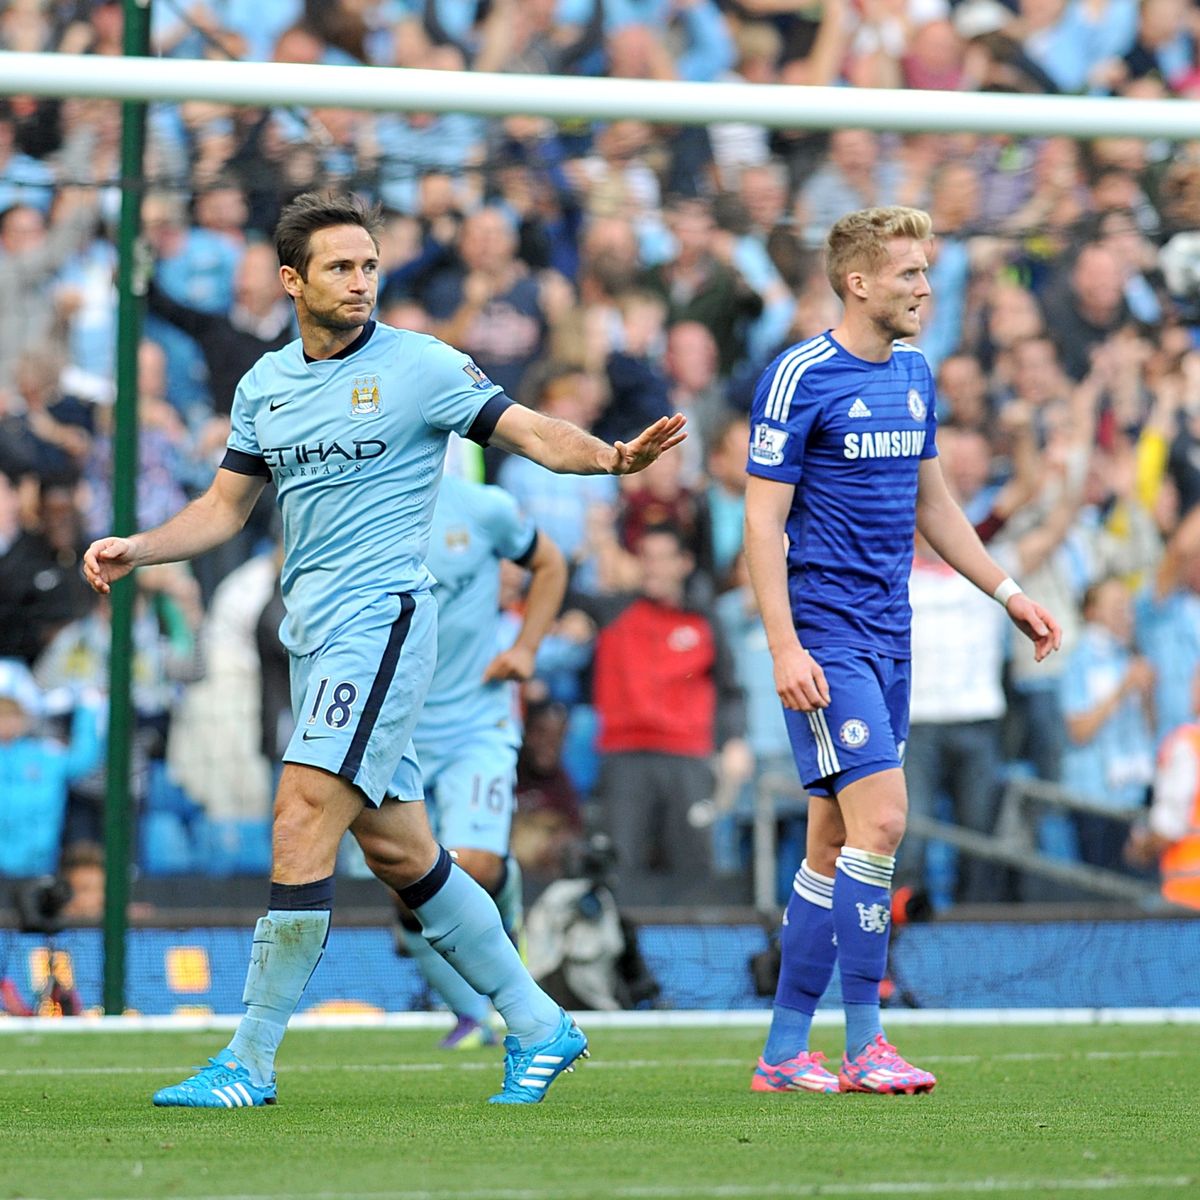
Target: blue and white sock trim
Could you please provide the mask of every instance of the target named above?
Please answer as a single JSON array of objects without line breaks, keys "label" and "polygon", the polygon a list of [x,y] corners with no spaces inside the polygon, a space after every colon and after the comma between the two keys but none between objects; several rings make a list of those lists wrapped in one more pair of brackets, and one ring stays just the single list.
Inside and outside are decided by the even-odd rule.
[{"label": "blue and white sock trim", "polygon": [[894,856],[869,852],[844,846],[836,862],[836,867],[846,875],[864,884],[889,889],[892,882],[895,864]]},{"label": "blue and white sock trim", "polygon": [[828,910],[832,910],[834,879],[819,874],[812,870],[805,859],[794,877],[793,890],[801,898],[821,908]]}]

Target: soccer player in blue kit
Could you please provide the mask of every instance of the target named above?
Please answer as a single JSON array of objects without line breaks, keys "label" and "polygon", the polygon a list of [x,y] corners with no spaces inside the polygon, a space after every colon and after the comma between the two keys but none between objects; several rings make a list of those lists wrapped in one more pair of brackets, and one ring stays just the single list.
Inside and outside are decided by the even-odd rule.
[{"label": "soccer player in blue kit", "polygon": [[[494,898],[506,932],[517,941],[522,921],[521,875],[518,863],[508,852],[521,726],[515,683],[532,677],[538,647],[558,614],[568,581],[567,563],[555,543],[533,525],[506,491],[448,476],[442,482],[434,514],[426,565],[438,581],[434,591],[438,606],[437,665],[413,737],[423,776],[427,806],[434,834],[461,866]],[[432,987],[458,1019],[441,1045],[445,1048],[473,1047],[495,1040],[487,1022],[492,1006],[424,938],[419,923],[404,909],[399,916],[404,944]],[[501,561],[506,559],[531,570],[520,627],[511,645],[501,646]]]},{"label": "soccer player in blue kit", "polygon": [[352,198],[306,193],[284,208],[274,236],[282,285],[295,304],[301,338],[263,357],[243,378],[235,396],[227,452],[210,488],[162,526],[127,537],[98,539],[84,553],[85,576],[100,593],[138,566],[192,558],[221,544],[241,529],[268,479],[276,485],[284,532],[282,637],[290,653],[296,731],[286,751],[275,802],[271,885],[267,915],[257,922],[243,997],[245,1013],[230,1044],[190,1078],[155,1093],[155,1105],[238,1108],[276,1102],[274,1059],[289,1020],[322,953],[330,925],[336,850],[344,831],[352,830],[372,871],[399,894],[432,945],[501,1012],[509,1031],[503,1084],[492,1103],[531,1104],[586,1051],[586,1039],[573,1021],[533,982],[503,929],[495,903],[431,836],[411,736],[434,668],[437,609],[424,557],[450,431],[526,456],[559,473],[624,474],[643,469],[685,436],[682,416],[661,419],[629,443],[607,444],[570,425],[515,404],[464,355],[438,340],[373,322],[379,271],[378,215]]},{"label": "soccer player in blue kit", "polygon": [[[903,341],[920,332],[920,306],[929,293],[925,247],[932,235],[930,217],[919,210],[893,206],[849,213],[834,224],[826,242],[826,272],[845,309],[838,327],[785,350],[761,375],[754,398],[745,513],[745,548],[801,781],[810,794],[808,845],[783,918],[781,970],[768,1037],[750,1083],[753,1091],[916,1093],[933,1089],[935,1076],[905,1061],[883,1035],[879,990],[886,966],[894,856],[904,832],[907,802],[901,763],[908,729],[910,633],[908,583],[917,528],[947,563],[998,601],[1041,659],[1061,644],[1059,626],[991,558],[946,487],[937,456],[934,382],[923,353]],[[846,1050],[837,1076],[809,1046],[810,1023],[837,961],[846,1018]]]}]

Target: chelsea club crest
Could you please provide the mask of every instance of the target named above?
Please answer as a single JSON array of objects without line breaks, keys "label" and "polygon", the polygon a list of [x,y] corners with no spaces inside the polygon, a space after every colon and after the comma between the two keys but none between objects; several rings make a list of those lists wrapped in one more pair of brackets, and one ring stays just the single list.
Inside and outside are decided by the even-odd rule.
[{"label": "chelsea club crest", "polygon": [[379,376],[354,377],[352,386],[350,412],[351,417],[359,417],[375,415],[380,412],[380,397]]},{"label": "chelsea club crest", "polygon": [[917,389],[911,387],[907,394],[907,407],[913,419],[922,423],[926,419],[927,406]]}]

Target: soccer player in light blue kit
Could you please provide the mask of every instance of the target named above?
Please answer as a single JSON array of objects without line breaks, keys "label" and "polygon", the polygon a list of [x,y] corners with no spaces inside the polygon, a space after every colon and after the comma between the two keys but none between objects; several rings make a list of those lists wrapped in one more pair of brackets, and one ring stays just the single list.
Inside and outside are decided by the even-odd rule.
[{"label": "soccer player in light blue kit", "polygon": [[479,992],[490,997],[508,1026],[504,1082],[493,1103],[533,1103],[587,1048],[582,1031],[533,982],[502,928],[495,903],[431,836],[411,737],[434,667],[437,609],[424,559],[449,431],[533,458],[556,472],[624,474],[642,469],[684,437],[682,415],[660,420],[628,444],[607,445],[576,428],[514,404],[464,355],[437,340],[373,322],[379,266],[378,217],[353,199],[307,193],[285,208],[275,234],[282,286],[295,303],[301,339],[263,357],[243,378],[235,398],[227,453],[209,490],[161,526],[132,536],[101,538],[85,551],[84,574],[101,594],[139,565],[192,558],[221,544],[241,529],[269,477],[275,483],[284,526],[283,596],[287,615],[280,632],[291,656],[295,733],[286,751],[275,803],[269,913],[256,926],[243,999],[248,1008],[231,1043],[194,1076],[154,1094],[157,1105],[231,1108],[275,1103],[275,1051],[328,938],[336,847],[350,828],[375,874],[399,894],[431,942]]},{"label": "soccer player in light blue kit", "polygon": [[[991,558],[946,487],[937,456],[934,383],[925,356],[902,340],[920,332],[920,304],[929,294],[925,245],[931,237],[931,219],[919,210],[897,207],[856,211],[835,222],[826,242],[827,274],[845,309],[837,328],[785,350],[762,374],[754,399],[745,514],[745,545],[801,781],[810,793],[808,844],[783,920],[781,969],[770,1030],[750,1086],[756,1091],[915,1093],[933,1089],[935,1076],[906,1062],[884,1036],[878,999],[887,959],[894,857],[904,831],[907,801],[901,764],[908,727],[910,635],[908,588],[916,527],[946,562],[998,601],[1041,659],[1061,643],[1059,627]],[[846,1049],[837,1076],[809,1049],[809,1025],[837,960],[846,1017]]]},{"label": "soccer player in light blue kit", "polygon": [[[426,565],[438,582],[433,590],[438,606],[437,666],[413,738],[423,773],[427,807],[435,836],[495,900],[506,932],[518,942],[522,916],[520,867],[508,851],[521,727],[515,683],[532,678],[538,647],[559,612],[568,579],[567,563],[555,543],[529,521],[507,491],[445,476],[434,513]],[[490,1005],[429,943],[413,915],[402,909],[399,917],[405,945],[434,990],[457,1017],[456,1025],[441,1043],[445,1049],[491,1044]],[[512,645],[500,647],[501,561],[507,559],[531,571],[521,624]]]}]

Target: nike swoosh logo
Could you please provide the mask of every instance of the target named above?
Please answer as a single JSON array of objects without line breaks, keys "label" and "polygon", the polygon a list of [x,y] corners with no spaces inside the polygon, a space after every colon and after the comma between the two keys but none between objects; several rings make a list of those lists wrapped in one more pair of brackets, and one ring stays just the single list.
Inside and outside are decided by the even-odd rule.
[{"label": "nike swoosh logo", "polygon": [[302,736],[302,740],[306,741],[328,739],[334,735],[316,734],[312,734],[307,731]]},{"label": "nike swoosh logo", "polygon": [[269,403],[269,411],[273,412],[286,405],[287,400],[276,402],[273,401]]}]

